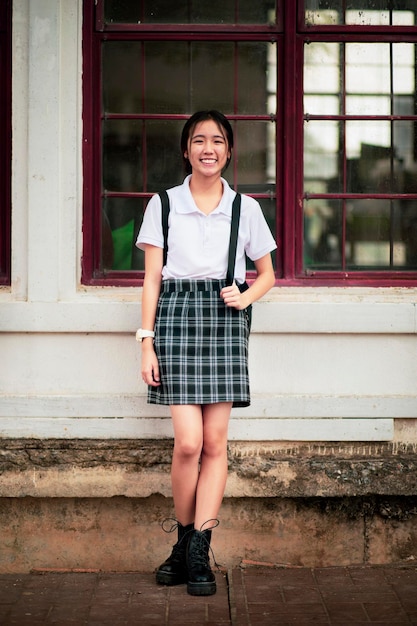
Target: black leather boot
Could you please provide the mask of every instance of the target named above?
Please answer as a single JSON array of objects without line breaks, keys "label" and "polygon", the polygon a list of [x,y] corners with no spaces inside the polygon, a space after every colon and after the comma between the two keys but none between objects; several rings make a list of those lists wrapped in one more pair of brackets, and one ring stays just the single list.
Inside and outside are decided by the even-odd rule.
[{"label": "black leather boot", "polygon": [[190,595],[197,596],[206,596],[216,594],[216,584],[215,577],[210,567],[209,560],[209,555],[211,536],[212,530],[207,530],[201,531],[195,530],[190,535],[187,551],[187,558],[188,576],[187,591]]},{"label": "black leather boot", "polygon": [[178,531],[178,541],[173,547],[171,554],[165,562],[161,564],[156,573],[156,583],[171,586],[186,583],[188,579],[186,560],[186,554],[189,538],[194,528],[193,524],[182,526],[178,521],[177,525]]}]

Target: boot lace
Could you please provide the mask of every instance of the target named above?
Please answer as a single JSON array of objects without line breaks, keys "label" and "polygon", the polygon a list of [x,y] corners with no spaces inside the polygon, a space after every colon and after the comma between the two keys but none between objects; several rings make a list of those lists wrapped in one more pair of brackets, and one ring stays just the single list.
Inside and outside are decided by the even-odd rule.
[{"label": "boot lace", "polygon": [[[171,558],[179,558],[183,555],[186,544],[188,537],[192,530],[189,530],[182,535],[182,536],[174,545],[172,549]],[[169,534],[176,531],[182,525],[174,518],[166,518],[162,521],[161,526],[162,529],[165,533]]]},{"label": "boot lace", "polygon": [[[204,534],[204,530],[212,530],[220,525],[220,521],[214,518],[206,521],[200,528],[200,534],[196,535],[195,542],[195,551],[193,551],[193,555],[192,562],[193,566],[208,566],[209,553],[211,553],[214,564],[218,571],[221,571],[221,566],[217,562],[212,547]],[[212,522],[212,525],[207,528],[204,527]]]}]

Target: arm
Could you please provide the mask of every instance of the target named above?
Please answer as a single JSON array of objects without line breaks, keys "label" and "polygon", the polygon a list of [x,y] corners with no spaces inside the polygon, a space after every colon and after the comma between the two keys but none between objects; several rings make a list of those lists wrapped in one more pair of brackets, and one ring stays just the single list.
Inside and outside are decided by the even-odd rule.
[{"label": "arm", "polygon": [[[143,285],[142,300],[142,328],[149,330],[153,330],[155,325],[156,312],[162,277],[163,249],[147,244],[145,247],[145,276]],[[152,338],[144,338],[142,341],[142,377],[145,383],[152,386],[159,386],[160,382],[158,361],[155,352]]]},{"label": "arm", "polygon": [[235,283],[234,284],[221,290],[221,294],[226,305],[241,310],[245,308],[265,295],[273,286],[275,282],[274,272],[270,252],[254,262],[258,276],[246,292],[241,293]]}]

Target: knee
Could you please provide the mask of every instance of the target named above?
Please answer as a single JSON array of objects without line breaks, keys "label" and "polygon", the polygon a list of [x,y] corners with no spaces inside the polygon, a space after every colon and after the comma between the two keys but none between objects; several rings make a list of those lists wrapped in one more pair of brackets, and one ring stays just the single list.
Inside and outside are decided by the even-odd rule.
[{"label": "knee", "polygon": [[202,442],[200,438],[196,439],[190,437],[180,440],[176,440],[174,446],[174,453],[178,456],[176,457],[185,460],[199,459],[202,449]]},{"label": "knee", "polygon": [[204,440],[202,453],[207,456],[214,457],[221,457],[227,454],[227,438],[220,436],[211,436],[204,439]]}]

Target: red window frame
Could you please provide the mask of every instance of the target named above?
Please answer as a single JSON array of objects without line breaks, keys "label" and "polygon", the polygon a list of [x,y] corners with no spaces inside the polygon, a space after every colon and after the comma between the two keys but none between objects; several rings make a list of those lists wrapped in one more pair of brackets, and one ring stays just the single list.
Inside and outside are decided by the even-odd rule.
[{"label": "red window frame", "polygon": [[[93,285],[141,285],[143,273],[133,272],[102,275],[97,271],[97,260],[100,254],[99,230],[100,226],[100,201],[101,195],[99,166],[100,144],[100,103],[99,52],[100,41],[104,38],[118,37],[120,29],[129,37],[144,40],[174,38],[184,40],[204,38],[214,41],[274,39],[278,46],[278,99],[276,157],[277,168],[276,179],[276,235],[279,247],[276,266],[277,285],[298,286],[417,286],[417,271],[324,271],[316,272],[306,271],[303,266],[303,206],[304,202],[303,177],[303,48],[306,41],[375,41],[376,34],[379,41],[417,41],[416,29],[405,27],[319,26],[312,28],[304,23],[304,2],[282,2],[282,11],[276,11],[280,19],[272,32],[265,33],[265,27],[258,25],[185,25],[179,24],[104,25],[102,0],[96,0],[96,14],[91,2],[84,2],[83,50],[84,62],[83,89],[84,136],[83,147],[84,173],[84,245],[82,265],[82,283]],[[186,119],[187,116],[162,116],[171,119]],[[333,194],[342,200],[350,194]],[[136,195],[149,198],[150,193]],[[231,119],[240,119],[238,115]],[[417,198],[411,194],[410,199]]]},{"label": "red window frame", "polygon": [[0,285],[10,285],[11,281],[11,0],[6,0],[0,4]]},{"label": "red window frame", "polygon": [[[101,228],[101,206],[100,199],[104,196],[101,187],[100,164],[101,145],[100,124],[103,118],[100,96],[100,74],[94,68],[100,68],[100,43],[104,40],[118,40],[122,31],[124,40],[152,41],[158,40],[181,41],[270,41],[277,42],[277,33],[281,26],[279,19],[276,25],[216,24],[184,25],[156,24],[105,24],[103,17],[103,0],[97,0],[95,8],[88,2],[84,2],[83,25],[83,96],[84,100],[83,113],[84,130],[83,147],[84,201],[82,283],[92,285],[140,285],[143,279],[143,272],[134,271],[100,272],[98,268],[100,256],[100,239],[97,235]],[[186,120],[190,115],[133,114],[121,117],[128,118],[154,120]],[[276,120],[276,116],[266,115],[227,115],[231,121],[250,120],[270,122]],[[153,194],[149,191],[141,192],[105,192],[105,197],[126,197],[148,199]],[[270,193],[252,194],[259,199],[271,199]],[[106,119],[118,119],[118,114],[107,114]],[[237,167],[234,160],[232,167]]]},{"label": "red window frame", "polygon": [[[306,43],[315,42],[360,42],[417,43],[416,26],[354,25],[340,24],[336,25],[308,25],[305,21],[305,1],[300,0],[297,9],[297,26],[298,30],[295,56],[301,69],[303,62],[303,48]],[[309,284],[327,284],[383,287],[388,286],[417,286],[417,271],[393,270],[331,272],[321,271],[307,271],[306,274],[310,277]],[[301,166],[297,172],[297,206],[301,209],[297,212],[296,225],[296,232],[300,234],[298,241],[303,240],[303,204],[306,199],[314,199],[341,200],[344,205],[347,200],[366,199],[394,200],[400,198],[404,200],[417,200],[417,194],[407,193],[369,193],[365,194],[345,193],[307,194],[303,192],[303,172]],[[306,120],[303,108],[303,88],[296,93],[297,107],[297,151],[299,163],[303,163],[303,125]],[[346,121],[359,119],[372,121],[379,120],[392,122],[400,119],[398,115],[376,116],[354,116],[344,115],[332,116],[309,115],[308,120],[329,120]],[[296,276],[303,274],[303,251],[298,249],[295,271]],[[401,120],[411,120],[417,122],[417,115],[401,116]],[[346,167],[346,155],[344,155],[344,170]]]}]

